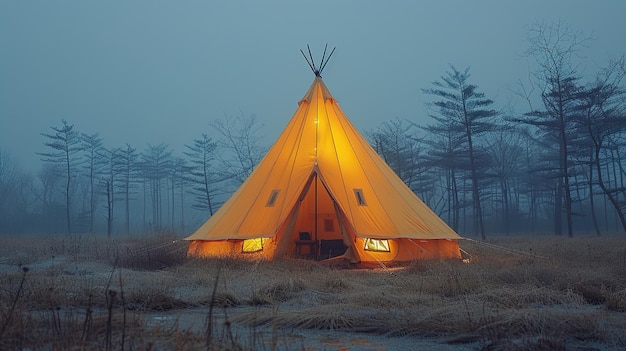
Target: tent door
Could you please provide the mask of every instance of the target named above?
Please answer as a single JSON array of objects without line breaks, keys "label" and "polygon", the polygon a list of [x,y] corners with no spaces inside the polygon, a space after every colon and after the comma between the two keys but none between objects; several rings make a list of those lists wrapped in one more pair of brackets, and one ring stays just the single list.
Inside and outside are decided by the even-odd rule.
[{"label": "tent door", "polygon": [[286,228],[285,233],[289,233],[292,248],[292,256],[297,257],[316,259],[321,260],[343,255],[351,242],[345,229],[345,224],[341,218],[340,210],[327,188],[315,171],[311,177],[298,201],[298,211],[293,214],[297,217],[292,228]]}]

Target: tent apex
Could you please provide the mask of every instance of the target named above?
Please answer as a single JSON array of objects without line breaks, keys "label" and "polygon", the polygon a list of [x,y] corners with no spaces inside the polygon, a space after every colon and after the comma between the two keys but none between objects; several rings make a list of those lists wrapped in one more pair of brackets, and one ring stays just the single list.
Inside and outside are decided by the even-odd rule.
[{"label": "tent apex", "polygon": [[304,58],[316,77],[321,77],[321,73],[322,73],[326,65],[330,59],[336,48],[337,47],[333,48],[327,58],[326,55],[328,44],[325,45],[324,51],[318,68],[315,63],[313,57],[311,53],[310,47],[307,43],[307,48],[309,56],[307,57],[302,48],[300,51]]}]

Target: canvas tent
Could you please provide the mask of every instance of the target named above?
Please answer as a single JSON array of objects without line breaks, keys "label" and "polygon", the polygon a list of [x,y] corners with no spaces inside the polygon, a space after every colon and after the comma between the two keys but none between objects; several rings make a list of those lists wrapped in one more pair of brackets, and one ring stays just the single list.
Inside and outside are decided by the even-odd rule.
[{"label": "canvas tent", "polygon": [[307,257],[322,259],[341,256],[353,263],[364,265],[438,258],[460,258],[457,234],[413,193],[383,160],[349,121],[316,70],[316,76],[285,129],[252,173],[223,206],[186,240],[190,241],[188,254],[199,256],[220,256],[229,255],[269,259],[285,257]]}]

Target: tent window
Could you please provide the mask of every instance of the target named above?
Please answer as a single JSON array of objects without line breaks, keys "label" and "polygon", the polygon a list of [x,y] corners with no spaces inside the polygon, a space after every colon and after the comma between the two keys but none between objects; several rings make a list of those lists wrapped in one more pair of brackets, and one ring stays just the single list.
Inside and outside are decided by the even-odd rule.
[{"label": "tent window", "polygon": [[274,206],[278,195],[280,190],[276,189],[273,189],[267,201],[266,206],[267,207],[272,207]]},{"label": "tent window", "polygon": [[334,223],[332,219],[324,219],[324,231],[327,232],[334,232]]},{"label": "tent window", "polygon": [[263,250],[263,238],[257,238],[253,239],[247,239],[243,241],[243,243],[242,252],[247,253],[251,253],[261,251]]},{"label": "tent window", "polygon": [[364,250],[369,251],[386,252],[390,252],[390,250],[388,240],[384,239],[372,239],[368,238],[365,242]]},{"label": "tent window", "polygon": [[363,194],[363,190],[361,189],[354,189],[354,191],[358,205],[362,206],[366,206],[367,205]]}]

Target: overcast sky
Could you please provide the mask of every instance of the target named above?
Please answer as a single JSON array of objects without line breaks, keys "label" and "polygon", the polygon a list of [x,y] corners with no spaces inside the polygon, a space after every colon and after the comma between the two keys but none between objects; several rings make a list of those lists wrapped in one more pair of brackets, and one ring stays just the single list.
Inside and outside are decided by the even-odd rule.
[{"label": "overcast sky", "polygon": [[522,56],[528,45],[528,30],[534,23],[560,21],[595,38],[589,44],[583,69],[591,73],[625,52],[626,1],[525,0],[521,1],[334,1],[157,1],[20,1],[4,0],[0,2],[0,151],[12,155],[25,170],[36,171],[41,166],[36,152],[46,151],[41,133],[49,133],[65,119],[83,133],[99,133],[108,147],[129,144],[142,151],[150,144],[168,143],[177,155],[203,133],[212,134],[208,124],[227,115],[256,115],[259,123],[264,125],[265,143],[270,146],[290,118],[314,77],[299,51],[310,44],[316,60],[320,58],[325,43],[337,48],[322,77],[353,123],[364,133],[375,129],[382,121],[404,118],[427,124],[425,101],[421,89],[430,87],[453,63],[459,70],[471,66],[472,82],[501,108],[514,98],[508,88],[528,76],[530,60]]}]

